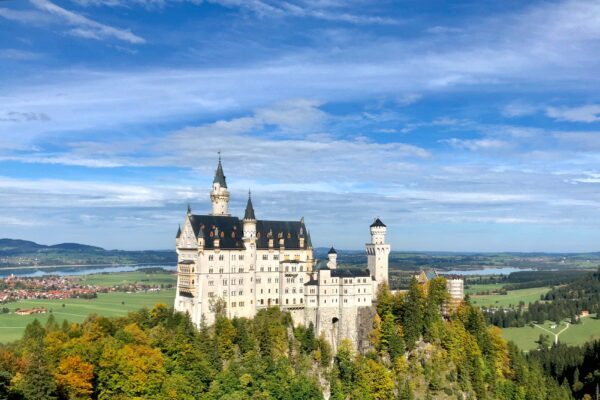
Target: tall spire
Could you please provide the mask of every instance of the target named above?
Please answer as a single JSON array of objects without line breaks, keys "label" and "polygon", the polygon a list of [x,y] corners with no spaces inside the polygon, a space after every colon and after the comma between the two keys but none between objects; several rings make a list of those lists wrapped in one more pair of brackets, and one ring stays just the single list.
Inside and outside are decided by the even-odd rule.
[{"label": "tall spire", "polygon": [[247,205],[245,211],[244,220],[256,220],[252,202],[251,197],[251,193],[249,189]]},{"label": "tall spire", "polygon": [[221,159],[220,150],[219,152],[219,157],[218,164],[213,183],[219,183],[221,187],[226,188],[227,188],[226,179],[225,175],[224,174],[222,166]]}]

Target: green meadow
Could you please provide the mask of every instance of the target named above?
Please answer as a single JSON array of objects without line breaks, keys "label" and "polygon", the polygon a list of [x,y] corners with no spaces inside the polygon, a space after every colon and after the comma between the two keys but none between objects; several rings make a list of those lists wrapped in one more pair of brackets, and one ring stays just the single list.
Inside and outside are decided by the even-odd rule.
[{"label": "green meadow", "polygon": [[80,276],[81,282],[85,284],[109,287],[120,285],[139,283],[149,285],[166,285],[170,284],[175,285],[177,280],[175,273],[148,273],[141,271],[133,271],[129,272],[109,273],[104,273],[85,275]]},{"label": "green meadow", "polygon": [[[481,307],[488,307],[492,306],[501,307],[518,306],[519,302],[523,301],[526,305],[531,302],[539,301],[541,295],[545,294],[552,289],[548,287],[534,287],[536,288],[531,288],[507,291],[509,292],[505,295],[496,294],[484,295],[471,295],[471,303]],[[491,287],[496,285],[476,285],[479,286],[484,286]],[[488,289],[484,289],[478,288],[479,291]],[[502,288],[499,285],[497,289]]]},{"label": "green meadow", "polygon": [[149,292],[127,293],[121,292],[99,293],[98,298],[89,300],[81,299],[47,300],[24,300],[4,305],[10,309],[10,314],[0,314],[0,342],[9,342],[20,338],[25,326],[37,318],[43,325],[51,313],[22,316],[13,313],[16,308],[26,309],[36,307],[44,307],[51,311],[59,324],[65,319],[71,322],[83,322],[88,315],[93,313],[108,317],[123,316],[130,312],[146,307],[151,308],[158,303],[163,303],[170,306],[174,303],[175,289],[169,289],[156,292]]},{"label": "green meadow", "polygon": [[536,326],[527,325],[520,328],[505,328],[501,330],[504,338],[513,342],[523,350],[531,350],[539,346],[536,342],[539,338],[540,334],[548,335],[551,343],[554,342],[554,336],[547,331],[558,333],[562,331],[559,335],[559,342],[571,345],[580,345],[588,341],[600,339],[600,320],[593,317],[581,318],[581,323],[572,325],[565,329],[568,325],[564,322],[552,329],[553,322],[548,321],[539,325],[547,330],[546,331]]}]

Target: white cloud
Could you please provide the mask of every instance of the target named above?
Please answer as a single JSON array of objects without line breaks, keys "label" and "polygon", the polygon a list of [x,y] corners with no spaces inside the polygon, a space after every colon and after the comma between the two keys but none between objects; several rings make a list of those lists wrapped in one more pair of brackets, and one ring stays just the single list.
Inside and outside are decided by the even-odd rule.
[{"label": "white cloud", "polygon": [[485,138],[481,139],[466,139],[452,138],[442,141],[449,144],[453,147],[460,149],[464,149],[472,151],[485,150],[497,150],[510,148],[511,144],[508,142],[496,139]]},{"label": "white cloud", "polygon": [[592,104],[576,107],[548,107],[546,111],[548,116],[557,120],[575,122],[588,122],[588,123],[600,121],[600,104]]},{"label": "white cloud", "polygon": [[68,34],[84,38],[100,40],[109,39],[115,39],[133,44],[140,44],[145,43],[144,39],[127,29],[121,29],[100,23],[75,12],[63,8],[47,0],[30,0],[30,3],[40,11],[25,10],[25,11],[6,9],[4,8],[0,9],[0,16],[12,20],[27,24],[39,25],[58,24],[64,24],[73,28],[66,30]]},{"label": "white cloud", "polygon": [[502,110],[502,114],[507,117],[520,117],[532,115],[539,111],[539,107],[534,105],[519,101],[515,101],[504,106]]}]

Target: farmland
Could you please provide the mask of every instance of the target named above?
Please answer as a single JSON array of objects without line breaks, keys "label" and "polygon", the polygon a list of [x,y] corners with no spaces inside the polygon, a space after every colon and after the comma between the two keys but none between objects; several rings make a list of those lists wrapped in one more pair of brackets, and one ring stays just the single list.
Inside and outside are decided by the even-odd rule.
[{"label": "farmland", "polygon": [[553,329],[553,323],[548,321],[538,326],[532,326],[528,325],[518,328],[506,328],[502,329],[502,333],[505,339],[512,341],[523,350],[531,350],[538,346],[537,341],[541,333],[550,336],[550,342],[554,342],[554,336],[547,331],[555,333],[561,332],[558,338],[561,343],[572,345],[580,345],[590,340],[600,339],[600,320],[592,317],[581,318],[581,323],[567,326],[566,322],[562,322]]},{"label": "farmland", "polygon": [[105,273],[86,275],[80,276],[80,281],[84,284],[108,287],[121,285],[136,284],[134,283],[149,285],[163,285],[167,286],[176,284],[176,275],[171,273],[148,273],[142,270],[137,271],[114,273]]},{"label": "farmland", "polygon": [[36,318],[43,324],[51,313],[32,315],[17,315],[13,313],[16,308],[24,309],[38,307],[44,307],[51,311],[60,324],[64,318],[71,322],[82,322],[90,314],[94,313],[108,317],[123,316],[130,312],[146,307],[151,308],[154,304],[161,303],[170,305],[174,302],[175,289],[169,289],[156,292],[148,292],[128,293],[122,292],[100,293],[97,299],[31,300],[24,300],[4,305],[10,309],[10,314],[0,314],[0,342],[9,342],[20,338],[25,327]]},{"label": "farmland", "polygon": [[[520,301],[523,301],[526,305],[531,302],[540,301],[540,296],[548,292],[552,288],[546,287],[536,287],[534,288],[521,289],[508,291],[507,294],[472,295],[471,296],[471,303],[483,307],[505,307],[518,306]],[[495,284],[497,285],[476,285],[478,290],[476,291],[487,290],[497,290],[501,288],[501,285]]]}]

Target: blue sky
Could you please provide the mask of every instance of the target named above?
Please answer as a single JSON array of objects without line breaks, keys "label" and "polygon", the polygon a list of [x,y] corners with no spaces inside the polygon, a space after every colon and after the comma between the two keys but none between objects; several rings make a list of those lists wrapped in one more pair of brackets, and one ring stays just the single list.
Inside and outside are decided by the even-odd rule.
[{"label": "blue sky", "polygon": [[389,240],[395,250],[510,251],[600,251],[600,1],[431,1],[245,0],[9,0],[0,2],[0,237],[22,238],[45,243],[72,241],[123,249],[172,249],[177,226],[183,219],[188,201],[196,213],[210,212],[209,191],[219,149],[232,196],[231,213],[241,216],[250,187],[258,219],[298,219],[304,215],[316,245],[359,249],[368,239],[368,224],[378,215],[388,226]]}]

